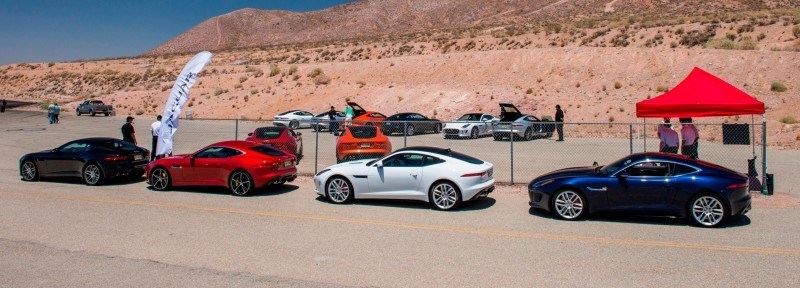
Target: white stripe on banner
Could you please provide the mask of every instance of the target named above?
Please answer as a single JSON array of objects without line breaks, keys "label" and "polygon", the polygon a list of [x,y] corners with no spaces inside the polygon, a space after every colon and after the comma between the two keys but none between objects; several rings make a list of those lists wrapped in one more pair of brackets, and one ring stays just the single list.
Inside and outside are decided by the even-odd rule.
[{"label": "white stripe on banner", "polygon": [[174,135],[178,127],[178,121],[183,107],[188,100],[189,96],[189,91],[195,82],[198,75],[205,66],[211,63],[212,53],[205,51],[197,54],[188,62],[179,75],[169,95],[162,117],[162,124],[160,129],[156,152],[158,156],[171,154],[173,150]]}]

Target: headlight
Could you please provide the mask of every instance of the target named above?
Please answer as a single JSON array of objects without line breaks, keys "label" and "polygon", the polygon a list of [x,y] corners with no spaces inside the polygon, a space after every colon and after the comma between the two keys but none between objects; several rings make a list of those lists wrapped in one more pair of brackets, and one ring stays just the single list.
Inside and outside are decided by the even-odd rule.
[{"label": "headlight", "polygon": [[461,127],[463,128],[467,128],[471,125],[470,124],[466,124]]},{"label": "headlight", "polygon": [[318,176],[327,172],[331,171],[331,169],[325,169],[323,170],[318,172],[315,176]]},{"label": "headlight", "polygon": [[534,184],[533,186],[538,187],[544,186],[549,184],[555,181],[553,180],[555,179],[547,179],[549,180],[540,181]]}]

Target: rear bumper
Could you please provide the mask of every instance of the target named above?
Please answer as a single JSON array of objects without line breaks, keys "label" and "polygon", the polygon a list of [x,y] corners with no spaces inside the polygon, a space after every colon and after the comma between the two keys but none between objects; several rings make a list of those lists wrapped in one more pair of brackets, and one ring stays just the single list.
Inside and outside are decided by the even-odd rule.
[{"label": "rear bumper", "polygon": [[519,137],[525,136],[524,135],[525,130],[523,126],[519,128],[510,129],[506,128],[505,129],[501,128],[495,128],[493,131],[493,136],[496,137],[505,138],[509,138],[512,132],[513,133]]},{"label": "rear bumper", "polygon": [[745,195],[737,200],[731,201],[730,205],[731,209],[731,215],[743,215],[750,211],[752,207],[752,197],[749,193],[745,193]]},{"label": "rear bumper", "polygon": [[125,176],[132,175],[144,174],[146,167],[149,162],[145,160],[135,162],[113,165],[108,165],[108,164],[103,167],[104,176],[107,178],[113,178]]},{"label": "rear bumper", "polygon": [[345,162],[349,161],[369,159],[373,159],[382,157],[391,152],[385,149],[358,149],[356,150],[348,150],[337,153],[337,160],[341,162]]},{"label": "rear bumper", "polygon": [[297,177],[297,171],[296,167],[291,167],[293,168],[275,171],[262,174],[253,175],[256,187],[261,187],[281,183],[290,182],[294,181]]},{"label": "rear bumper", "polygon": [[462,193],[463,199],[473,200],[485,197],[490,193],[494,191],[495,185],[495,179],[489,180],[463,189]]}]

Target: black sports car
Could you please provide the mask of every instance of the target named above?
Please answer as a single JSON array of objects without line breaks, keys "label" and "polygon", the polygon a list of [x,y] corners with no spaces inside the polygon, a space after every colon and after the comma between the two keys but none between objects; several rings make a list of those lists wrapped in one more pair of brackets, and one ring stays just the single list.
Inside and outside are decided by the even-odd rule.
[{"label": "black sports car", "polygon": [[432,119],[418,113],[399,113],[386,118],[383,122],[382,133],[386,135],[391,135],[397,133],[403,134],[410,136],[422,133],[439,133],[442,129],[442,124],[440,120]]},{"label": "black sports car", "polygon": [[528,186],[531,207],[536,209],[550,211],[560,218],[567,220],[574,220],[580,218],[586,214],[607,211],[620,211],[638,214],[650,214],[674,216],[689,218],[695,224],[706,227],[718,226],[732,216],[741,215],[749,211],[751,203],[751,197],[748,192],[748,179],[745,175],[711,163],[674,154],[652,152],[632,154],[606,166],[569,168],[555,171],[535,178]]},{"label": "black sports car", "polygon": [[32,181],[47,177],[57,178],[68,177],[79,177],[88,185],[97,185],[106,179],[122,177],[139,178],[145,173],[145,167],[149,161],[148,157],[149,151],[128,142],[112,138],[88,138],[71,141],[55,149],[40,152],[27,154],[20,158],[20,173],[24,181]]}]

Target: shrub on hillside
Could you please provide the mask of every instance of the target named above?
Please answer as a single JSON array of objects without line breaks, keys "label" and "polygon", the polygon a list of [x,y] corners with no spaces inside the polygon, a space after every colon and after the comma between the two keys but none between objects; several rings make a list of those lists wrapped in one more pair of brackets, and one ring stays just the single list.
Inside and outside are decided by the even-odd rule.
[{"label": "shrub on hillside", "polygon": [[800,25],[795,25],[797,26],[794,26],[792,31],[795,38],[800,39]]},{"label": "shrub on hillside", "polygon": [[787,91],[787,87],[781,82],[780,81],[776,81],[771,84],[771,91],[778,92],[783,92]]},{"label": "shrub on hillside", "polygon": [[270,72],[269,76],[272,77],[277,75],[280,74],[281,70],[280,69],[277,65],[273,64],[270,68]]},{"label": "shrub on hillside", "polygon": [[796,118],[793,116],[785,116],[780,119],[781,124],[782,123],[787,124],[795,124],[798,122]]},{"label": "shrub on hillside", "polygon": [[716,35],[716,26],[709,26],[704,30],[694,30],[690,31],[683,35],[679,41],[680,44],[688,47],[692,47],[700,45],[704,45],[706,43]]}]

